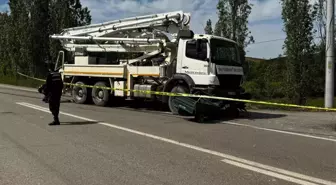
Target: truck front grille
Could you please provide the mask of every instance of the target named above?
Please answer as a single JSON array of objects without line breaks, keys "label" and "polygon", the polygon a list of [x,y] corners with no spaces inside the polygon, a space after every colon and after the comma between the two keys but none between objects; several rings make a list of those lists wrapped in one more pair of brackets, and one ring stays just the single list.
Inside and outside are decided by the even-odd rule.
[{"label": "truck front grille", "polygon": [[241,75],[219,75],[217,76],[220,83],[221,89],[227,89],[234,90],[239,88],[240,86],[240,84],[242,77]]}]

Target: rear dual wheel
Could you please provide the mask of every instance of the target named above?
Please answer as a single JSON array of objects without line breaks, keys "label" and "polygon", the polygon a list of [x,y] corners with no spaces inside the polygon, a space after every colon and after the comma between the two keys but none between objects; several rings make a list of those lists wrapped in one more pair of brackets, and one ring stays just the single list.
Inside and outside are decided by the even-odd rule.
[{"label": "rear dual wheel", "polygon": [[75,85],[72,90],[72,94],[74,102],[78,104],[83,104],[88,103],[89,98],[87,98],[91,96],[91,92],[89,91],[87,87],[84,86],[87,85],[83,82],[81,81],[77,81]]},{"label": "rear dual wheel", "polygon": [[87,84],[83,83],[85,82],[79,81],[77,83],[76,81],[76,86],[73,87],[72,93],[74,102],[78,104],[84,104],[89,103],[90,100],[92,100],[95,105],[100,106],[106,106],[108,103],[110,98],[110,94],[108,89],[105,89],[108,87],[106,83],[104,82],[97,82],[93,85],[99,87],[93,88],[91,89],[85,86]]},{"label": "rear dual wheel", "polygon": [[92,88],[92,99],[95,105],[100,106],[106,106],[108,104],[110,96],[110,90],[107,89],[108,86],[107,85],[105,82],[98,82],[93,86],[99,86],[96,88]]}]

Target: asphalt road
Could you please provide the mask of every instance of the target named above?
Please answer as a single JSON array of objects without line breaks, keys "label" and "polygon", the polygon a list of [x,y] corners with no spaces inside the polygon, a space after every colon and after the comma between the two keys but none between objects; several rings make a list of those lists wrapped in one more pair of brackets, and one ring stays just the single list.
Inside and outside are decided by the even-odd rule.
[{"label": "asphalt road", "polygon": [[336,184],[336,141],[333,129],[333,114],[315,113],[254,112],[247,118],[233,120],[219,121],[212,124],[198,124],[191,121],[187,118],[177,117],[163,112],[136,110],[120,107],[109,107],[105,108],[87,105],[78,105],[64,101],[61,106],[61,126],[47,126],[52,118],[48,110],[48,106],[41,101],[41,95],[28,89],[15,89],[5,86],[0,86],[0,184],[14,185],[19,184],[118,184],[156,184],[254,184]]}]

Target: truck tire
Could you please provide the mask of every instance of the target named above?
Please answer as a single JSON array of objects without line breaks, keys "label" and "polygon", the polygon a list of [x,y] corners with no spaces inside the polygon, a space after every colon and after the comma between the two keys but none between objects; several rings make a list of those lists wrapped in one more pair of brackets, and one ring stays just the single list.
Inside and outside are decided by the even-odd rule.
[{"label": "truck tire", "polygon": [[231,108],[230,107],[227,111],[227,113],[229,118],[234,118],[232,119],[237,118],[241,115],[240,114],[239,109],[235,107]]},{"label": "truck tire", "polygon": [[[174,105],[173,101],[174,97],[173,96],[169,96],[168,101],[168,105],[170,110],[173,114],[177,115],[179,114],[178,109],[177,107],[176,109],[176,105]],[[173,93],[188,93],[188,89],[185,86],[179,85],[175,86],[171,91]]]},{"label": "truck tire", "polygon": [[[87,87],[84,87],[74,86],[72,90],[72,94],[74,102],[78,104],[84,104],[88,102],[88,97],[90,97],[90,95]],[[75,85],[85,85],[85,83],[81,81],[79,81],[75,83],[77,84]]]},{"label": "truck tire", "polygon": [[[100,106],[106,106],[108,104],[110,96],[109,90],[100,88],[92,88],[92,100],[95,105]],[[93,86],[96,86],[107,87],[107,84],[104,82],[98,82]]]}]

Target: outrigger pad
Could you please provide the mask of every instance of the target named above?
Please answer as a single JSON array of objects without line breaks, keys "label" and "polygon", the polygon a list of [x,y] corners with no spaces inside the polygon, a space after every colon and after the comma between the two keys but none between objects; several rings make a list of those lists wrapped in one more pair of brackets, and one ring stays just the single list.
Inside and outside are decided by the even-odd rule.
[{"label": "outrigger pad", "polygon": [[221,106],[220,102],[214,102],[209,99],[203,98],[196,98],[184,97],[180,96],[182,97],[174,97],[173,101],[175,105],[176,105],[180,114],[187,113],[191,115],[195,116],[195,120],[198,122],[204,122],[205,117],[206,118],[215,118],[220,116],[221,112]]},{"label": "outrigger pad", "polygon": [[201,98],[196,102],[195,109],[195,120],[198,122],[204,122],[205,117],[206,118],[211,119],[220,117],[222,109],[221,108],[221,103],[219,102],[215,102],[210,100],[212,99]]},{"label": "outrigger pad", "polygon": [[179,114],[183,114],[187,113],[191,115],[194,115],[195,111],[195,105],[197,101],[198,100],[192,99],[194,98],[178,96],[176,97],[174,97],[173,100],[174,103],[178,109]]}]

